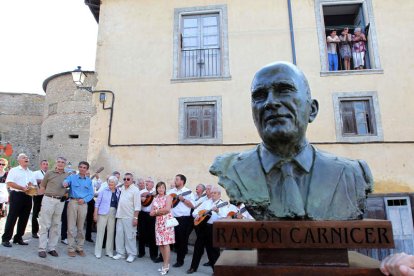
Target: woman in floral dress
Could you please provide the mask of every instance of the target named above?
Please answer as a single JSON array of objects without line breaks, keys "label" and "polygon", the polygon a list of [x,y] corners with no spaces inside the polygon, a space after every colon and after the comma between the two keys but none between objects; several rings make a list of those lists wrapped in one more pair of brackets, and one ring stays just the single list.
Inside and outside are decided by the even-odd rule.
[{"label": "woman in floral dress", "polygon": [[162,276],[163,275],[167,274],[169,270],[170,252],[170,244],[175,244],[175,238],[174,227],[166,227],[166,221],[173,217],[171,213],[172,200],[171,196],[166,195],[166,184],[163,182],[158,182],[156,186],[156,196],[153,202],[152,208],[150,214],[152,216],[156,216],[156,223],[155,227],[156,243],[159,247],[160,250],[163,257],[163,267],[159,270]]}]

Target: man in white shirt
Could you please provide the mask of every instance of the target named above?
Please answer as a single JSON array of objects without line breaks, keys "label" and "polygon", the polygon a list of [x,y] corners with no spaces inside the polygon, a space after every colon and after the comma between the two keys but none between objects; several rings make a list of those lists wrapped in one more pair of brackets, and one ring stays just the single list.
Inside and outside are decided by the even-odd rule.
[{"label": "man in white shirt", "polygon": [[[147,244],[149,248],[150,258],[155,262],[158,255],[158,248],[156,244],[155,235],[155,228],[156,216],[150,216],[150,212],[152,207],[152,200],[149,205],[145,206],[144,205],[149,198],[147,196],[155,196],[154,181],[152,178],[149,177],[144,181],[145,185],[145,189],[140,190],[141,202],[141,211],[138,218],[139,220],[138,224],[139,242],[139,251],[138,258],[144,257],[145,253],[145,245]],[[143,184],[138,183],[138,187]]]},{"label": "man in white shirt", "polygon": [[[41,194],[33,196],[33,200],[32,221],[32,237],[36,239],[40,238],[39,237],[38,235],[39,227],[38,218],[41,207],[41,203],[43,198],[43,194]],[[47,160],[42,160],[40,163],[40,169],[34,172],[34,174],[36,181],[37,185],[39,186],[44,177],[45,173],[49,170],[48,169],[49,164]]]},{"label": "man in white shirt", "polygon": [[206,219],[196,226],[197,232],[197,237],[196,242],[194,247],[194,251],[192,261],[190,268],[187,270],[187,274],[191,274],[197,271],[199,264],[205,248],[208,256],[209,262],[214,270],[214,265],[219,257],[220,255],[220,248],[213,248],[213,223],[218,220],[227,217],[228,211],[229,213],[228,203],[221,200],[221,189],[218,187],[213,187],[211,190],[211,198],[203,202],[199,207],[194,210],[193,215],[196,220],[199,218],[200,211],[204,210],[211,216],[204,218]]},{"label": "man in white shirt", "polygon": [[4,233],[2,237],[2,245],[6,247],[12,247],[11,240],[16,222],[18,219],[17,227],[17,231],[13,239],[13,243],[24,245],[28,245],[28,243],[23,241],[23,237],[27,224],[32,206],[32,198],[25,193],[29,188],[31,186],[36,186],[36,179],[35,179],[32,171],[28,169],[29,159],[24,153],[18,155],[17,159],[19,166],[13,168],[9,171],[6,182],[11,191],[10,196],[9,213],[6,221]]},{"label": "man in white shirt", "polygon": [[[192,226],[193,220],[191,216],[191,210],[194,206],[193,198],[191,190],[184,186],[186,182],[186,178],[183,174],[178,174],[175,178],[175,188],[171,189],[168,193],[170,195],[174,194],[173,199],[173,204],[172,213],[174,217],[179,221],[179,225],[175,226],[175,239],[176,243],[173,245],[176,249],[177,255],[177,260],[173,267],[179,267],[183,266],[185,256],[187,252],[188,240],[189,233]],[[174,201],[178,200],[178,204],[174,206]]]},{"label": "man in white shirt", "polygon": [[138,222],[138,216],[141,209],[141,202],[139,189],[133,184],[133,175],[130,173],[126,173],[124,177],[124,185],[120,189],[121,193],[118,204],[116,216],[117,220],[116,225],[116,234],[115,241],[117,254],[112,258],[116,260],[124,258],[126,253],[128,254],[127,262],[132,263],[137,255],[136,236],[136,229]]}]

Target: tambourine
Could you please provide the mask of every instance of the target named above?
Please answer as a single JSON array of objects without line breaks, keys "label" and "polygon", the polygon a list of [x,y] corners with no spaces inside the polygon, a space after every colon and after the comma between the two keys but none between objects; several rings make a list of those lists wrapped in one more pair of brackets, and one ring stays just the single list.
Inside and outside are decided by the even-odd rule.
[{"label": "tambourine", "polygon": [[25,191],[26,194],[30,196],[34,196],[38,195],[38,187],[36,186],[28,186],[28,190]]}]

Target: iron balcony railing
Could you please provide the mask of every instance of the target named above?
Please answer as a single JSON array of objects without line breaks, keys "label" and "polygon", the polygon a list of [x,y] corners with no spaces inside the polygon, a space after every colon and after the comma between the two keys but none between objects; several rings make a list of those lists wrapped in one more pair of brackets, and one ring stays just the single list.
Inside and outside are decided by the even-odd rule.
[{"label": "iron balcony railing", "polygon": [[221,76],[221,53],[220,48],[209,48],[207,49],[187,49],[181,51],[181,61],[180,76],[183,78],[193,78],[210,77]]}]

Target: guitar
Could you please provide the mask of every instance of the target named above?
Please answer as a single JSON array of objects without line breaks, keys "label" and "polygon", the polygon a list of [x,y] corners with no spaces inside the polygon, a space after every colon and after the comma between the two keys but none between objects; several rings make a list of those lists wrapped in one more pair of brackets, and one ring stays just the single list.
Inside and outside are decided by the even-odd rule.
[{"label": "guitar", "polygon": [[94,179],[96,175],[97,174],[103,171],[104,169],[104,167],[100,167],[95,173],[93,176],[92,174],[91,180],[93,180]]},{"label": "guitar", "polygon": [[149,206],[152,202],[155,196],[154,194],[149,192],[146,192],[141,195],[141,198],[145,197],[144,201],[142,201],[141,205],[145,207]]},{"label": "guitar", "polygon": [[240,215],[247,211],[247,210],[244,206],[243,208],[238,211],[239,212],[230,211],[227,215],[227,217],[229,217],[233,219],[236,219],[238,215]]},{"label": "guitar", "polygon": [[196,200],[196,204],[193,209],[195,209],[199,207],[204,201],[202,201],[198,203],[197,202],[199,200],[206,196],[206,194],[203,194]]},{"label": "guitar", "polygon": [[172,207],[175,208],[178,204],[180,202],[179,198],[180,194],[181,196],[185,196],[192,193],[193,192],[189,190],[189,191],[184,192],[181,194],[171,193],[170,196],[172,196],[173,200],[172,201]]},{"label": "guitar", "polygon": [[[210,218],[212,213],[212,209],[208,210],[200,210],[198,213],[198,215],[194,221],[194,225],[196,226],[200,225],[203,221],[205,222],[209,220],[205,218]],[[218,208],[224,207],[224,206],[228,205],[228,202],[224,202],[216,206]]]}]

